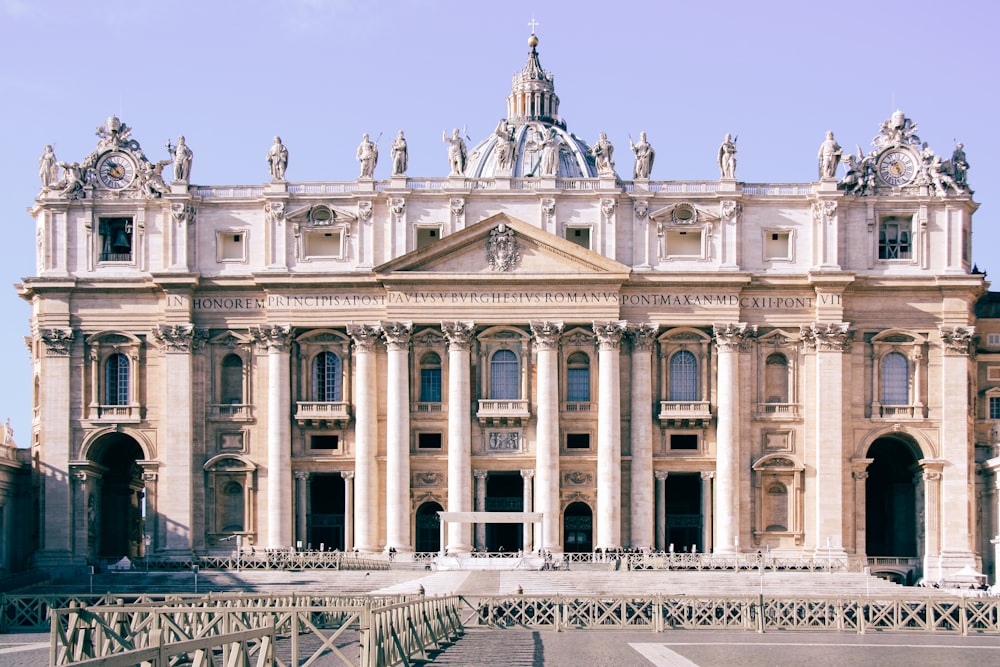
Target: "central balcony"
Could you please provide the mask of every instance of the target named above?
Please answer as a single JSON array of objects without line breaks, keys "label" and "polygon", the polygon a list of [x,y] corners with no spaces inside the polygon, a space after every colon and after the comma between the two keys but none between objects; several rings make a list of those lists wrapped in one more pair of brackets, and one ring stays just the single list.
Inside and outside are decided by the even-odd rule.
[{"label": "central balcony", "polygon": [[101,423],[137,423],[141,421],[141,406],[137,405],[92,405],[89,407],[88,420]]},{"label": "central balcony", "polygon": [[295,418],[302,427],[322,427],[327,428],[346,425],[351,420],[350,403],[346,402],[297,402]]},{"label": "central balcony", "polygon": [[711,422],[712,416],[710,403],[706,401],[661,401],[659,416],[662,427],[705,427]]},{"label": "central balcony", "polygon": [[488,399],[479,401],[479,408],[476,416],[483,425],[511,426],[521,426],[530,416],[528,401],[517,399],[503,399],[497,400]]}]

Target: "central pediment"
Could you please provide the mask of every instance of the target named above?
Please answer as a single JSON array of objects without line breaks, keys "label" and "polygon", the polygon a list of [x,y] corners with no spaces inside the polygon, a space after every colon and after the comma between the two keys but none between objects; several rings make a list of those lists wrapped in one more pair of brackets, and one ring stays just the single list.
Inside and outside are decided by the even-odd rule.
[{"label": "central pediment", "polygon": [[409,253],[375,268],[374,273],[382,282],[407,281],[418,277],[422,280],[446,279],[450,280],[495,281],[545,279],[593,280],[623,282],[627,280],[631,269],[620,263],[501,212],[444,238],[428,246]]}]

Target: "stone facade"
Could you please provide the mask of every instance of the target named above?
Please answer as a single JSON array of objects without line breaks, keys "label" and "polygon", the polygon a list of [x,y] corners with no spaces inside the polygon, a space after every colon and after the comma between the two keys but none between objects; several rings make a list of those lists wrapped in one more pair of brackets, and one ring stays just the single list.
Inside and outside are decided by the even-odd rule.
[{"label": "stone facade", "polygon": [[[830,557],[901,557],[935,580],[966,565],[992,568],[997,502],[991,390],[1000,398],[1000,341],[978,335],[975,307],[987,286],[970,264],[972,219],[977,206],[953,165],[935,163],[901,113],[883,122],[869,155],[850,156],[843,180],[829,176],[842,155],[834,142],[821,148],[825,176],[810,184],[752,184],[736,181],[734,153],[720,146],[720,181],[623,180],[615,175],[610,146],[588,144],[565,129],[551,75],[541,69],[534,37],[526,66],[514,79],[507,116],[495,133],[469,150],[446,135],[450,174],[443,178],[410,178],[396,151],[391,179],[296,184],[277,174],[265,185],[218,187],[188,184],[191,166],[168,186],[120,120],[109,119],[96,151],[44,187],[32,211],[37,225],[37,274],[18,287],[32,308],[36,448],[41,471],[42,564],[231,551],[233,537],[259,548],[438,550],[437,511],[538,511],[545,517],[537,526],[449,524],[446,547],[567,551],[629,547]],[[644,149],[641,175],[652,169],[652,151]]]}]

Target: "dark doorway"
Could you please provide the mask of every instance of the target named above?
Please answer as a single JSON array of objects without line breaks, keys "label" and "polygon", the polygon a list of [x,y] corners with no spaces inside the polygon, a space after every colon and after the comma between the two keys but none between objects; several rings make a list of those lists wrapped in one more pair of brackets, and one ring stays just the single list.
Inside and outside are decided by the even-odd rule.
[{"label": "dark doorway", "polygon": [[438,502],[425,502],[416,511],[416,541],[415,548],[416,552],[437,552],[441,549],[440,540],[440,517],[437,513],[444,510]]},{"label": "dark doorway", "polygon": [[334,550],[332,549],[345,550],[344,520],[345,516],[345,481],[339,473],[327,474],[320,473],[310,476],[309,497],[310,504],[307,520],[308,548],[313,549]]},{"label": "dark doorway", "polygon": [[866,555],[873,556],[917,557],[917,490],[913,481],[919,470],[913,448],[901,439],[888,437],[876,440],[869,449],[868,458],[874,459],[868,468],[868,477],[866,481]]},{"label": "dark doorway", "polygon": [[583,502],[574,502],[567,507],[564,513],[564,548],[566,552],[577,553],[593,551],[593,514],[591,508]]},{"label": "dark doorway", "polygon": [[677,552],[696,550],[700,553],[704,551],[702,527],[703,523],[701,502],[702,480],[699,473],[690,474],[670,472],[665,481],[665,500],[664,505],[665,537],[664,550],[669,550],[671,543]]},{"label": "dark doorway", "polygon": [[[486,488],[487,493],[485,510],[489,512],[523,512],[523,478],[519,472],[490,472],[487,477]],[[492,552],[516,552],[522,548],[523,524],[486,524],[486,550]]]},{"label": "dark doorway", "polygon": [[144,487],[140,468],[136,463],[144,458],[143,451],[135,440],[126,434],[115,433],[104,436],[94,444],[93,460],[105,468],[100,484],[100,501],[98,506],[94,495],[90,494],[87,499],[87,529],[90,551],[96,546],[100,558],[118,560],[125,556],[133,559],[142,555],[143,547],[142,505],[144,494]]}]

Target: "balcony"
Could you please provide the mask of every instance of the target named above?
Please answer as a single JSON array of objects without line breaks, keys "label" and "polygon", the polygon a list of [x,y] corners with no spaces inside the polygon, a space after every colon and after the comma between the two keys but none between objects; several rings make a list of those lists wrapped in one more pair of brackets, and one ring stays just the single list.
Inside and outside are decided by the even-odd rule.
[{"label": "balcony", "polygon": [[872,408],[872,418],[877,419],[893,421],[904,420],[922,420],[924,417],[924,408],[922,404],[904,405],[886,405],[874,404]]},{"label": "balcony", "polygon": [[440,402],[411,402],[411,413],[421,416],[433,417],[447,412],[447,404]]},{"label": "balcony", "polygon": [[581,416],[587,416],[591,413],[596,413],[596,404],[588,402],[563,402],[561,405],[561,412],[571,414],[569,415],[577,414]]},{"label": "balcony", "polygon": [[490,400],[480,400],[477,415],[480,422],[485,425],[510,426],[520,426],[531,416],[527,400],[512,399]]},{"label": "balcony", "polygon": [[799,419],[799,405],[794,403],[788,403],[768,402],[766,403],[758,403],[756,407],[756,413],[755,418],[759,420],[763,419],[772,421],[793,420]]},{"label": "balcony", "polygon": [[295,420],[303,427],[323,427],[328,428],[336,426],[344,426],[351,419],[350,404],[346,402],[296,402]]},{"label": "balcony", "polygon": [[703,427],[708,425],[712,418],[710,403],[706,401],[661,401],[659,417],[662,427]]},{"label": "balcony", "polygon": [[98,423],[114,423],[118,424],[127,423],[137,423],[141,421],[141,416],[142,408],[138,405],[89,405],[88,419],[93,422]]},{"label": "balcony", "polygon": [[210,421],[237,422],[249,422],[253,421],[253,406],[246,404],[210,404],[208,407],[207,419]]}]

